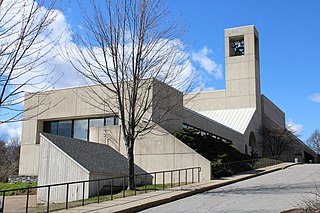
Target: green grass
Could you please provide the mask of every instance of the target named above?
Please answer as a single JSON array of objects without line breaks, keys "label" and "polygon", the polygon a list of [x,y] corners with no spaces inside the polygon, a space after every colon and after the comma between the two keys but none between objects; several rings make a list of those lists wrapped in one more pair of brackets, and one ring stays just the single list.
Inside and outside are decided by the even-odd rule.
[{"label": "green grass", "polygon": [[[152,185],[140,186],[136,187],[136,191],[132,190],[125,190],[125,197],[129,197],[132,196],[146,193],[154,191],[154,189],[158,190],[162,190],[164,188],[171,188],[171,184],[164,184],[166,185],[160,184],[156,184],[156,188],[153,183]],[[45,212],[47,208],[45,203],[44,205],[39,205],[36,207],[30,207],[28,212],[35,213]],[[53,203],[55,204],[50,204],[50,211],[56,211],[65,209],[66,205],[66,203],[57,203],[59,204]],[[98,197],[96,196],[84,200],[84,205],[90,204],[99,202],[98,201]],[[82,205],[82,200],[78,200],[80,201],[76,201],[70,202],[68,204],[68,208],[72,208],[77,207]],[[102,196],[99,196],[99,201],[102,202],[111,200],[111,195],[106,195]],[[123,198],[123,196],[124,192],[122,191],[118,193],[113,195],[112,199],[114,200],[116,199]],[[178,186],[177,182],[172,184],[173,187]],[[185,182],[181,182],[181,185],[185,185]]]},{"label": "green grass", "polygon": [[[22,188],[26,188],[30,187],[37,186],[37,183],[0,183],[0,191],[5,190],[12,190]],[[7,192],[5,194],[6,196],[15,195],[19,195],[26,194],[26,190],[17,190],[13,191]],[[33,188],[30,192],[30,194],[34,194],[36,190],[34,189]],[[4,193],[0,192],[0,196],[1,195]]]}]

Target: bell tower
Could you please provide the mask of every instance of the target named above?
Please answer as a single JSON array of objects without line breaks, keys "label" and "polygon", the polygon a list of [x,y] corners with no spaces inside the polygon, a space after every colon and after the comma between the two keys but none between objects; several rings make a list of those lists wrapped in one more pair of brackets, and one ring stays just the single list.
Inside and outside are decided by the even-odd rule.
[{"label": "bell tower", "polygon": [[242,27],[225,29],[224,33],[225,35],[225,55],[226,77],[226,107],[230,109],[235,108],[256,108],[259,112],[261,108],[260,74],[259,49],[259,34],[255,27],[251,25]]}]

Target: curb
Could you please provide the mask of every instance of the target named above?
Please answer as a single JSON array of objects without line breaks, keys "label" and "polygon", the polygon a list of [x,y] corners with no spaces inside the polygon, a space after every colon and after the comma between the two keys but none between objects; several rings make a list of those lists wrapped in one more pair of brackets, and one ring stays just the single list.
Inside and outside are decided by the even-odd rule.
[{"label": "curb", "polygon": [[298,165],[302,165],[304,163],[294,163],[290,165],[288,165],[283,167],[282,169],[286,169],[290,167]]},{"label": "curb", "polygon": [[173,195],[169,197],[139,205],[140,206],[136,206],[121,210],[115,211],[113,212],[135,212],[140,211],[157,206],[164,204],[181,199],[207,191],[221,187],[249,179],[260,176],[277,171],[286,169],[287,168],[300,164],[301,163],[296,163],[294,164],[288,165],[283,167],[275,168],[268,171],[264,171],[253,174],[247,176],[232,180],[227,181],[223,183],[218,183],[213,185],[200,188],[197,188],[187,192],[177,195]]}]

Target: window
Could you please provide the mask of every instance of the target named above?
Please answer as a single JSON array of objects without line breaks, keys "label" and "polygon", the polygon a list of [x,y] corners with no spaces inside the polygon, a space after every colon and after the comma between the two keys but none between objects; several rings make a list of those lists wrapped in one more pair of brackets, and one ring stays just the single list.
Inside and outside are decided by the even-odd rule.
[{"label": "window", "polygon": [[209,136],[215,138],[219,140],[221,140],[227,143],[231,143],[232,141],[227,139],[214,134],[201,129],[193,126],[186,123],[183,123],[183,128],[191,129],[197,131],[198,131],[201,136]]},{"label": "window", "polygon": [[44,122],[44,132],[47,133],[56,134],[56,135],[58,134],[57,130],[58,132],[58,122]]},{"label": "window", "polygon": [[58,135],[64,136],[67,137],[72,137],[72,120],[67,120],[69,121],[59,121],[58,124]]},{"label": "window", "polygon": [[82,119],[78,120],[74,120],[74,124],[73,137],[74,138],[85,140],[88,140],[88,119]]},{"label": "window", "polygon": [[233,37],[230,37],[229,44],[229,50],[230,56],[241,56],[245,54],[245,47],[244,40],[244,36],[237,36]]},{"label": "window", "polygon": [[43,130],[46,134],[47,133],[69,137],[75,138],[88,141],[89,137],[89,133],[90,127],[97,127],[111,125],[118,125],[118,119],[115,115],[111,117],[92,118],[86,119],[75,119],[71,120],[51,121],[44,121],[44,125]]},{"label": "window", "polygon": [[114,117],[108,117],[106,118],[105,119],[105,126],[114,125],[115,125],[116,122],[115,121],[116,118]]},{"label": "window", "polygon": [[104,118],[97,118],[93,119],[89,119],[89,128],[94,127],[104,126]]}]

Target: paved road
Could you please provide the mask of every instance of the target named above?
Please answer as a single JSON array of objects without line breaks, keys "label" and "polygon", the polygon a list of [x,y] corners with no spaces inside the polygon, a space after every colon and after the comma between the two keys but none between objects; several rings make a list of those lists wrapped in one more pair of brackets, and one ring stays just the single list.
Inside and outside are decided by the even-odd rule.
[{"label": "paved road", "polygon": [[297,206],[305,196],[313,196],[309,193],[316,191],[316,187],[317,185],[320,191],[320,165],[313,164],[315,165],[297,165],[283,170],[240,182],[203,193],[163,205],[143,211],[144,212],[229,212],[233,213],[256,212],[281,212],[281,211],[297,207]]}]

